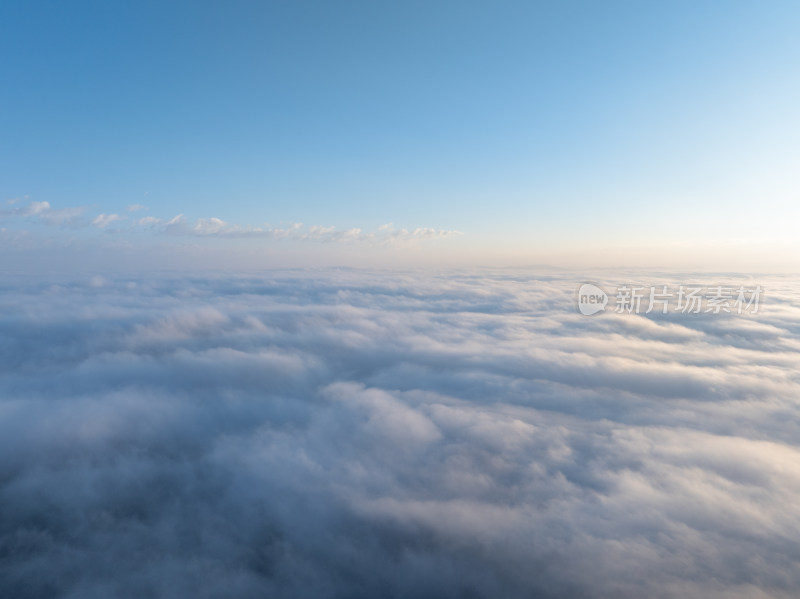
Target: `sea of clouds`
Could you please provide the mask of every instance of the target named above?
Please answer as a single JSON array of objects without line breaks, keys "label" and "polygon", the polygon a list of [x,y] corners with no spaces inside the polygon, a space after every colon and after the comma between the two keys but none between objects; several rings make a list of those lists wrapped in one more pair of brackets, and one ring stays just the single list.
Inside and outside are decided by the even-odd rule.
[{"label": "sea of clouds", "polygon": [[790,278],[603,275],[599,283],[758,283],[766,290],[757,314],[616,314],[613,309],[589,318],[577,313],[574,294],[582,279],[572,274],[502,271],[441,273],[330,270],[231,275],[56,278],[6,277],[0,280],[0,596],[12,598],[496,598],[729,598],[796,597],[800,589],[800,286]]}]

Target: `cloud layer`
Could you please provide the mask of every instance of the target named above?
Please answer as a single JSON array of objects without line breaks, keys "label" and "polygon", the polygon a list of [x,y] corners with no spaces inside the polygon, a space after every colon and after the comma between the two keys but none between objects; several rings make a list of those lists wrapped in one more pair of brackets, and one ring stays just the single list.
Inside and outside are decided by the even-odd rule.
[{"label": "cloud layer", "polygon": [[[462,235],[460,231],[425,227],[419,227],[412,229],[396,228],[391,223],[380,226],[376,231],[367,231],[357,228],[338,230],[333,226],[306,226],[302,223],[293,223],[285,227],[239,225],[230,223],[216,217],[189,219],[182,213],[167,220],[152,215],[136,218],[113,213],[101,213],[91,218],[83,218],[86,206],[54,210],[47,201],[21,201],[17,198],[6,201],[6,208],[0,209],[0,219],[26,220],[48,225],[68,226],[73,229],[88,228],[102,229],[110,233],[148,232],[163,235],[185,237],[231,239],[244,238],[274,240],[289,239],[296,241],[311,241],[380,244],[399,244],[430,239],[441,239]],[[127,212],[131,213],[147,209],[144,205],[134,204],[127,207]]]},{"label": "cloud layer", "polygon": [[419,272],[375,273],[340,270],[271,272],[261,276],[64,280],[4,279],[0,329],[0,595],[11,597],[623,597],[791,597],[800,589],[800,519],[796,507],[800,483],[800,415],[797,411],[800,311],[792,302],[800,288],[789,280],[758,281],[769,293],[758,315],[579,315],[574,307],[575,279],[508,271],[439,275]]}]

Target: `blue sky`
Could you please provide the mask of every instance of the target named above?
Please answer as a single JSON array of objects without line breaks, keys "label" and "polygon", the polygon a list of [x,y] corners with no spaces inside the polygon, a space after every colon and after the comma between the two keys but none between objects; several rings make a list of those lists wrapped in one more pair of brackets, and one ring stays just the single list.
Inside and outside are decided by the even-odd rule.
[{"label": "blue sky", "polygon": [[[401,241],[423,242],[450,259],[558,263],[572,247],[603,249],[639,247],[661,256],[677,247],[688,256],[710,248],[719,255],[777,243],[792,249],[798,190],[800,70],[799,8],[795,3],[697,2],[141,2],[7,2],[0,9],[0,76],[5,90],[0,103],[0,221],[7,251],[43,243],[68,239],[70,247],[98,245],[169,249],[179,242],[164,234],[168,221],[183,213],[185,234],[203,229],[203,242],[225,252],[299,250],[311,264],[320,253],[348,262],[348,251],[314,239],[256,234],[252,231],[290,230],[295,222],[342,232],[359,229],[361,242],[381,245],[381,225],[410,232]],[[67,210],[70,218],[36,218]],[[46,202],[46,211],[24,207]],[[413,235],[420,227],[437,233]],[[761,266],[772,266],[767,251]]]}]

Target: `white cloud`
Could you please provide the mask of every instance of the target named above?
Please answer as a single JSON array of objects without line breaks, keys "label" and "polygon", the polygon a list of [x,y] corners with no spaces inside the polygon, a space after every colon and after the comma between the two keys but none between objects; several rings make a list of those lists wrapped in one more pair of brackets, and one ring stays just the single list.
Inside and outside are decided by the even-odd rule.
[{"label": "white cloud", "polygon": [[373,236],[378,241],[386,243],[405,243],[429,239],[443,239],[462,235],[461,231],[451,230],[443,230],[426,227],[419,227],[411,231],[404,229],[397,229],[390,223],[378,227],[377,235]]},{"label": "white cloud", "polygon": [[81,222],[81,218],[87,207],[79,206],[60,209],[50,209],[42,212],[38,215],[41,221],[51,225],[65,225],[80,226]]},{"label": "white cloud", "polygon": [[321,226],[317,225],[306,228],[302,223],[293,223],[286,227],[246,227],[229,223],[217,217],[195,219],[192,223],[182,215],[178,215],[166,224],[163,231],[169,235],[227,238],[241,238],[245,237],[273,239],[277,240],[286,239],[313,241],[347,243],[394,244],[411,242],[419,240],[450,237],[460,235],[459,231],[440,230],[429,228],[418,228],[410,232],[404,229],[395,229],[390,225],[383,225],[375,232],[364,231],[360,228],[354,228],[339,230],[332,226]]},{"label": "white cloud", "polygon": [[[140,227],[151,233],[182,237],[201,237],[211,239],[224,239],[247,238],[278,241],[283,240],[310,242],[393,246],[416,243],[423,240],[442,239],[462,235],[457,231],[419,227],[413,230],[396,229],[390,224],[381,226],[375,231],[366,231],[358,227],[340,230],[333,226],[314,225],[307,228],[299,221],[282,227],[241,225],[230,223],[218,217],[199,218],[192,220],[181,213],[166,221],[152,216],[135,219],[127,230],[114,230],[120,235]],[[45,201],[31,201],[20,206],[15,198],[6,202],[11,208],[0,211],[0,218],[30,218],[45,224],[67,226],[71,228],[93,227],[103,229],[115,222],[126,220],[127,216],[114,213],[101,213],[90,219],[81,218],[87,207],[69,207],[55,210]],[[138,203],[127,207],[128,213],[147,209]]]},{"label": "white cloud", "polygon": [[[573,302],[578,277],[520,271],[441,273],[379,273],[317,270],[183,279],[172,276],[126,279],[102,276],[54,285],[25,276],[9,281],[0,326],[0,549],[0,596],[126,596],[130,590],[155,596],[302,596],[650,597],[790,597],[800,588],[797,498],[800,488],[799,346],[792,339],[800,328],[799,285],[789,278],[761,281],[771,294],[758,315],[579,316]],[[191,228],[197,224],[178,217],[170,222]]]},{"label": "white cloud", "polygon": [[45,201],[40,202],[34,201],[26,205],[23,210],[21,214],[26,215],[37,215],[41,214],[50,210],[50,204]]},{"label": "white cloud", "polygon": [[18,199],[7,200],[7,204],[17,206],[14,208],[0,211],[0,217],[22,217],[42,215],[50,210],[50,204],[45,201],[31,201],[23,205],[18,205]]},{"label": "white cloud", "polygon": [[103,213],[96,216],[92,221],[92,225],[99,228],[105,228],[110,224],[117,221],[121,220],[124,218],[117,214],[107,214]]},{"label": "white cloud", "polygon": [[73,225],[77,224],[79,218],[84,211],[86,207],[73,207],[61,209],[53,209],[48,201],[29,201],[25,204],[20,205],[17,198],[7,201],[7,204],[15,207],[5,210],[0,210],[0,218],[26,218],[46,224],[53,225]]},{"label": "white cloud", "polygon": [[203,219],[197,219],[192,228],[193,233],[200,235],[214,235],[230,229],[226,222],[218,218],[205,218]]}]

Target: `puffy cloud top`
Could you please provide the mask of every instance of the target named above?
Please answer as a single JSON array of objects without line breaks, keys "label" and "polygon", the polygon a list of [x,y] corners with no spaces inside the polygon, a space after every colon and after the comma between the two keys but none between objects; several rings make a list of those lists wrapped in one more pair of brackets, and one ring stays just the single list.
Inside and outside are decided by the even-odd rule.
[{"label": "puffy cloud top", "polygon": [[[796,285],[787,280],[759,281],[771,294],[758,315],[605,314],[583,318],[574,307],[574,278],[505,271],[460,274],[374,273],[339,270],[196,278],[90,279],[58,283],[6,278],[0,305],[0,597],[201,597],[596,597],[600,598],[791,597],[800,589],[800,518],[795,507],[800,486],[800,437]],[[201,225],[209,232],[225,225],[210,220]]]}]

